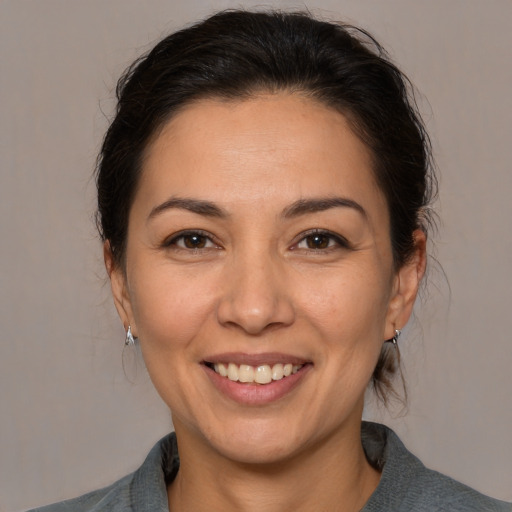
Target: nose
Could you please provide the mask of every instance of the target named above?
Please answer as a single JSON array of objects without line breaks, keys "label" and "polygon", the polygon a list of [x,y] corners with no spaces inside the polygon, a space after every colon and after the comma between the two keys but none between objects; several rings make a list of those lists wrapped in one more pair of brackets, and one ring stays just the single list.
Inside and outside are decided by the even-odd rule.
[{"label": "nose", "polygon": [[294,322],[295,314],[290,287],[287,283],[285,273],[277,257],[272,258],[271,254],[260,254],[245,255],[238,255],[227,269],[223,289],[223,293],[218,305],[217,315],[219,323],[226,327],[240,329],[249,335],[256,336],[273,329],[289,326]]}]

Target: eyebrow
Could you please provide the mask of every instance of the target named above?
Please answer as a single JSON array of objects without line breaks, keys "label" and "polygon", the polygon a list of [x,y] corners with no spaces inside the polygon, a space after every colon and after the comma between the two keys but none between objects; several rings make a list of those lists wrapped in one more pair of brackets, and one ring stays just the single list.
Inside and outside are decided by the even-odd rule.
[{"label": "eyebrow", "polygon": [[282,217],[289,218],[295,217],[311,213],[322,212],[334,208],[350,208],[355,210],[359,213],[366,219],[369,219],[366,210],[357,202],[351,199],[340,197],[328,197],[326,198],[322,198],[300,199],[284,209],[282,213]]},{"label": "eyebrow", "polygon": [[185,198],[171,198],[155,207],[151,211],[148,217],[148,221],[167,210],[174,209],[181,209],[190,211],[197,214],[210,217],[225,218],[230,215],[223,209],[214,203],[209,201],[197,199]]},{"label": "eyebrow", "polygon": [[[291,218],[296,217],[310,213],[314,213],[328,210],[334,208],[350,208],[355,210],[367,220],[367,214],[364,208],[360,204],[353,200],[341,197],[328,197],[326,198],[320,198],[300,199],[296,201],[282,211],[281,216],[285,218]],[[209,217],[224,218],[229,217],[229,213],[225,210],[214,203],[206,200],[187,198],[171,198],[152,209],[148,217],[148,221],[162,213],[168,210],[175,209],[183,209],[201,215]]]}]

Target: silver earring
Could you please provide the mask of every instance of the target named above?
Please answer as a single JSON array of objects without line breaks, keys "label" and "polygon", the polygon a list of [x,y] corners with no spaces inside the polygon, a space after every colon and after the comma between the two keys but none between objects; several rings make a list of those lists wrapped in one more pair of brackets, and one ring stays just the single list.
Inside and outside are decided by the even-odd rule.
[{"label": "silver earring", "polygon": [[128,326],[128,329],[126,333],[125,344],[125,346],[133,346],[135,343],[135,339],[131,331],[131,326]]},{"label": "silver earring", "polygon": [[401,334],[401,330],[396,329],[395,331],[395,335],[390,339],[385,341],[388,342],[389,342],[396,346],[399,338]]}]

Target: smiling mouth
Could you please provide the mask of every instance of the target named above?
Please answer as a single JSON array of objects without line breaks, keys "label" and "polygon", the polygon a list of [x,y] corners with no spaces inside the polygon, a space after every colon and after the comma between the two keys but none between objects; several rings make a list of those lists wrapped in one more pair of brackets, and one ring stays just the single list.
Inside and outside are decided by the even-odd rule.
[{"label": "smiling mouth", "polygon": [[295,374],[303,368],[305,364],[279,363],[273,365],[265,364],[254,366],[243,364],[239,365],[234,363],[204,363],[211,369],[221,376],[234,382],[238,382],[250,384],[259,384],[263,385],[278,381]]}]

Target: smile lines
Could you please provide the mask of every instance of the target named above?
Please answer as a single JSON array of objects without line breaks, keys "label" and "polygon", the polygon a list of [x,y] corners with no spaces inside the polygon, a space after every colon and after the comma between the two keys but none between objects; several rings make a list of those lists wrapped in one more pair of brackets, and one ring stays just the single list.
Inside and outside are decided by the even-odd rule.
[{"label": "smile lines", "polygon": [[238,365],[234,363],[225,364],[221,363],[217,363],[208,366],[221,376],[235,382],[248,383],[267,384],[273,381],[278,381],[282,379],[298,372],[304,365],[294,365],[290,363],[285,364],[277,363],[272,366],[265,364],[257,366],[252,366],[244,364]]}]

